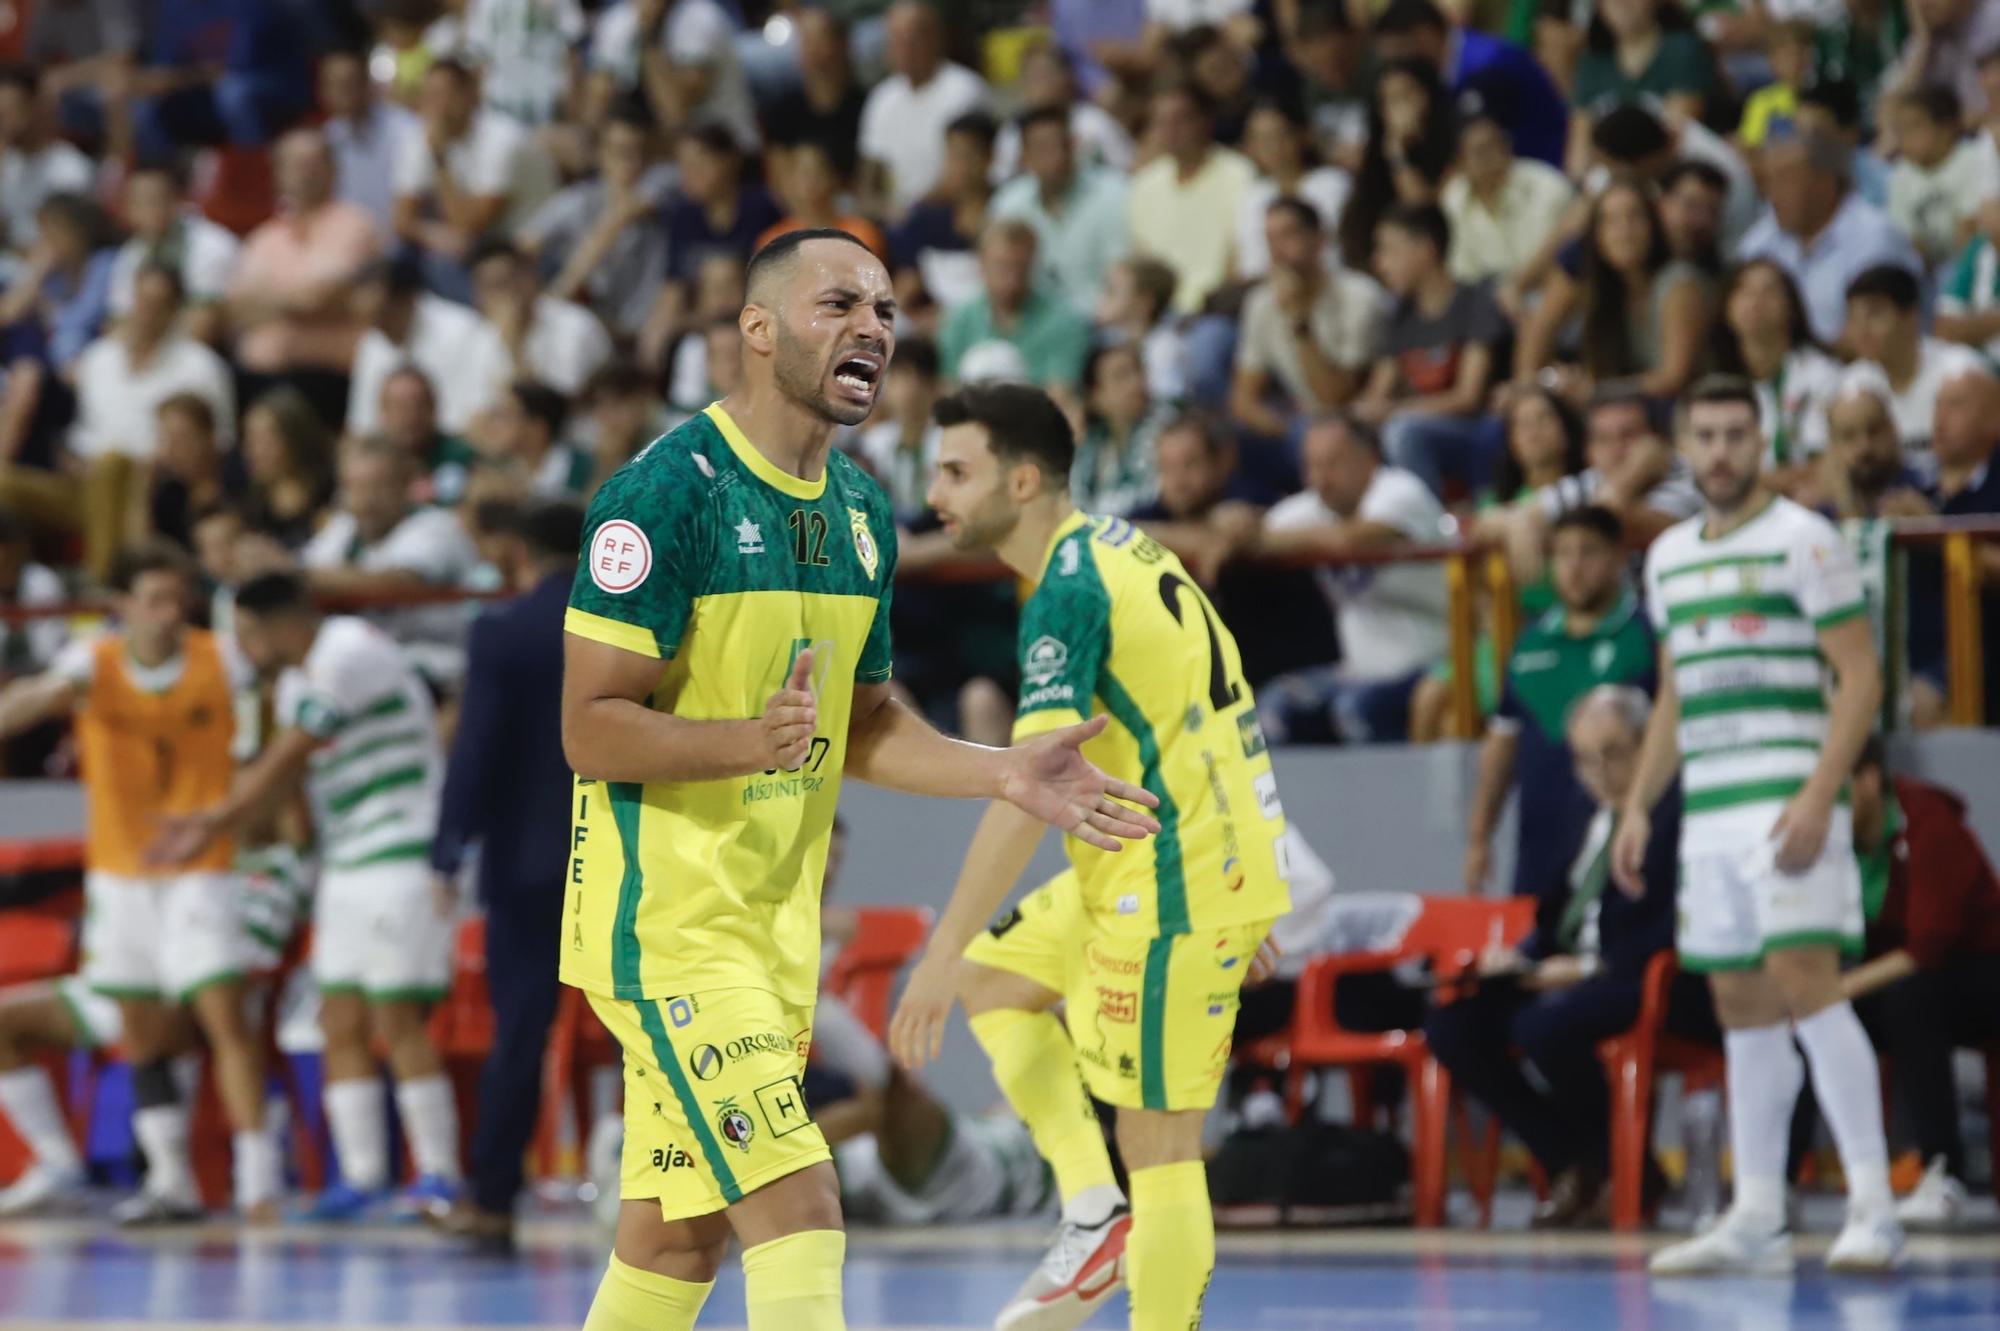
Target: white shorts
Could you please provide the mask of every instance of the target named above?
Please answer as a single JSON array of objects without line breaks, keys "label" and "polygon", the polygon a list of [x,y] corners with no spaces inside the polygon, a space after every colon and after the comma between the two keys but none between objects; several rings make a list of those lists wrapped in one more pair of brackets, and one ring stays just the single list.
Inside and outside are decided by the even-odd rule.
[{"label": "white shorts", "polygon": [[450,988],[455,920],[440,912],[434,896],[429,868],[422,860],[409,860],[352,869],[323,867],[315,900],[311,968],[320,991],[361,991],[372,1000],[442,997]]},{"label": "white shorts", "polygon": [[1865,932],[1859,870],[1852,846],[1850,809],[1836,806],[1819,860],[1797,876],[1777,871],[1769,829],[1776,816],[1749,821],[1740,830],[1683,832],[1677,937],[1680,965],[1691,972],[1758,968],[1767,952],[1793,946],[1836,945],[1844,952],[1859,954]]},{"label": "white shorts", "polygon": [[243,976],[246,967],[241,920],[241,888],[235,874],[209,871],[134,878],[95,870],[86,873],[86,911],[80,972],[97,991],[114,997],[161,998],[179,1002],[211,983]]}]

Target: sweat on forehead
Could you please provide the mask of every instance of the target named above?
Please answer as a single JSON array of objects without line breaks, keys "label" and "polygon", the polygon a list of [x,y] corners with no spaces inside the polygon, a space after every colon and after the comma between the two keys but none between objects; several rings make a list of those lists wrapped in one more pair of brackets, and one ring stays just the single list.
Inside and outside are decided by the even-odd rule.
[{"label": "sweat on forehead", "polygon": [[[863,242],[846,231],[833,228],[808,228],[785,234],[765,245],[752,257],[745,274],[747,296],[752,303],[767,304],[776,298],[783,285],[794,277],[808,260],[824,256],[831,258],[838,246],[850,246],[872,261],[880,263]],[[843,253],[837,262],[845,263],[854,257]]]}]

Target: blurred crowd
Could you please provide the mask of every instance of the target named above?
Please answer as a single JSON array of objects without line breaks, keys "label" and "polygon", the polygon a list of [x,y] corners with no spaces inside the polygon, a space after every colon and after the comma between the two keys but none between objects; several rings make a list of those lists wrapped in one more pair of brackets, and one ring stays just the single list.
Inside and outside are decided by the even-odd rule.
[{"label": "blurred crowd", "polygon": [[[1845,522],[1893,613],[1880,618],[1905,720],[1944,719],[1942,568],[1933,551],[1893,552],[1880,519],[2000,513],[2000,378],[2000,4],[1993,0],[1511,0],[994,0],[935,6],[911,0],[27,0],[0,41],[0,596],[53,605],[92,591],[122,548],[157,535],[196,552],[226,616],[229,588],[264,569],[299,567],[318,591],[404,602],[376,612],[444,694],[458,687],[470,610],[407,593],[495,586],[495,515],[527,499],[580,499],[661,431],[737,386],[744,261],[790,227],[843,226],[891,265],[901,302],[898,351],[878,418],[841,440],[888,488],[905,528],[897,677],[936,718],[976,738],[1004,736],[1011,711],[1014,590],[921,579],[949,550],[925,528],[933,400],[956,382],[1025,378],[1056,394],[1079,430],[1079,504],[1141,521],[1215,588],[1276,741],[1425,739],[1443,734],[1451,690],[1444,571],[1433,562],[1297,567],[1470,537],[1505,552],[1524,612],[1548,610],[1547,537],[1566,511],[1600,504],[1638,545],[1700,504],[1671,447],[1673,401],[1699,372],[1724,368],[1757,381],[1779,487]],[[65,630],[51,621],[0,625],[0,673],[46,666]],[[1477,697],[1490,714],[1505,667],[1482,642]]]}]

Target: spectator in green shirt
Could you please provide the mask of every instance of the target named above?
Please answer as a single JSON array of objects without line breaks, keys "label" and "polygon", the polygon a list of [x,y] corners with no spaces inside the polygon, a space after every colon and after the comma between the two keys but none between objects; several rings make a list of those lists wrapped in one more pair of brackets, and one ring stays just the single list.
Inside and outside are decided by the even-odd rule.
[{"label": "spectator in green shirt", "polygon": [[1060,394],[1072,394],[1080,381],[1089,341],[1089,323],[1066,298],[1036,289],[1033,280],[1037,249],[1036,233],[1028,223],[1017,218],[1002,218],[989,222],[978,245],[982,292],[948,312],[939,340],[945,378],[956,381],[965,354],[982,343],[998,341],[1010,344],[1025,363],[1028,382]]},{"label": "spectator in green shirt", "polygon": [[1591,124],[1595,117],[1621,104],[1653,97],[1678,116],[1698,120],[1716,79],[1711,53],[1677,8],[1663,0],[1603,0],[1590,26],[1585,49],[1577,63],[1572,99],[1575,108],[1569,143],[1571,176],[1580,178],[1587,163]]}]

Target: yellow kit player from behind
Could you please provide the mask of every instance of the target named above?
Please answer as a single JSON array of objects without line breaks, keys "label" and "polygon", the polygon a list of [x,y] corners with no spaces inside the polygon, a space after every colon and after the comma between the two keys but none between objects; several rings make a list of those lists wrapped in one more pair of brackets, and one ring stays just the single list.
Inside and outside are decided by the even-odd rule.
[{"label": "yellow kit player from behind", "polygon": [[[1201,1126],[1226,1070],[1241,983],[1257,964],[1271,924],[1289,909],[1282,806],[1235,642],[1177,558],[1127,521],[1079,514],[1067,496],[1074,441],[1066,419],[1044,392],[1014,384],[965,388],[935,408],[942,433],[930,500],[959,550],[992,552],[1036,586],[1022,614],[1016,742],[1090,719],[1109,723],[1085,748],[1092,761],[1154,795],[1161,831],[1149,842],[1115,858],[1074,837],[1065,846],[1075,870],[1036,890],[983,934],[981,930],[1031,860],[1041,829],[1009,808],[993,805],[972,841],[952,898],[891,1026],[892,1049],[912,1067],[936,1055],[953,996],[961,998],[1001,1087],[1051,1164],[1065,1203],[1057,1243],[996,1320],[1010,1331],[1074,1328],[1128,1280],[1134,1329],[1184,1331],[1197,1325],[1215,1256],[1212,1217],[1200,1153]],[[1133,1186],[1129,1214],[1085,1090],[1118,1109],[1117,1137]],[[1050,1009],[1065,1004],[1067,1035]]]},{"label": "yellow kit player from behind", "polygon": [[801,1092],[820,966],[820,887],[842,774],[910,793],[1003,800],[1108,852],[1157,830],[1146,791],[1106,776],[1079,754],[1103,723],[1059,729],[1007,750],[948,740],[890,697],[889,606],[897,555],[889,505],[881,490],[831,444],[835,427],[857,425],[869,415],[893,351],[894,296],[884,265],[846,232],[803,229],[772,242],[752,259],[740,322],[744,387],[654,443],[606,483],[592,503],[567,620],[562,737],[576,781],[574,847],[560,946],[562,979],[583,990],[626,1054],[626,1130],[615,1250],[585,1331],[685,1331],[706,1299],[732,1230],[741,1241],[751,1331],[837,1331],[844,1246],[835,1169]]}]

